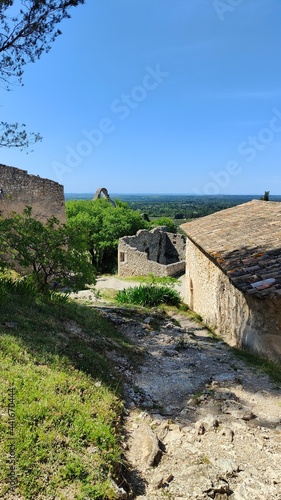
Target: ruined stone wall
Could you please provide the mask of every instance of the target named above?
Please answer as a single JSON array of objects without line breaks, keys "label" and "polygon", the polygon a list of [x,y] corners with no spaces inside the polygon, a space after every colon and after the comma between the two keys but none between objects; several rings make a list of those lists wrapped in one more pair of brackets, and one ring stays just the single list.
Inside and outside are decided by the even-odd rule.
[{"label": "ruined stone wall", "polygon": [[281,300],[276,298],[259,299],[252,296],[247,296],[233,286],[229,279],[214,262],[213,262],[196,246],[187,238],[186,261],[186,303],[196,312],[201,315],[206,323],[210,326],[230,344],[250,351],[280,362],[281,354]]},{"label": "ruined stone wall", "polygon": [[156,228],[151,231],[145,230],[141,230],[137,232],[136,236],[132,236],[124,237],[119,240],[118,255],[118,272],[119,276],[134,276],[154,274],[156,276],[172,276],[184,271],[185,267],[185,238],[177,234],[167,233],[160,228]]},{"label": "ruined stone wall", "polygon": [[43,221],[53,215],[59,219],[63,224],[66,220],[65,210],[64,191],[63,186],[53,181],[33,175],[29,175],[27,171],[12,167],[0,165],[0,212],[4,217],[8,216],[11,212],[21,213],[26,206],[32,206],[32,214]]},{"label": "ruined stone wall", "polygon": [[184,236],[176,233],[170,233],[166,232],[165,235],[165,246],[164,250],[165,262],[167,264],[173,263],[176,253],[178,261],[185,260],[186,248],[186,240]]}]

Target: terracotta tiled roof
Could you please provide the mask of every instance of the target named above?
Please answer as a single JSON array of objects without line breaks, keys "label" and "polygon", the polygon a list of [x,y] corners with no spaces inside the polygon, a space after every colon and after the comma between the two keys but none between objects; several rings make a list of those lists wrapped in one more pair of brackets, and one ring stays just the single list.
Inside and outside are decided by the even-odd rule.
[{"label": "terracotta tiled roof", "polygon": [[181,227],[192,241],[219,266],[237,288],[247,294],[253,294],[262,297],[273,294],[281,298],[281,202],[253,201],[203,217],[182,225]]}]

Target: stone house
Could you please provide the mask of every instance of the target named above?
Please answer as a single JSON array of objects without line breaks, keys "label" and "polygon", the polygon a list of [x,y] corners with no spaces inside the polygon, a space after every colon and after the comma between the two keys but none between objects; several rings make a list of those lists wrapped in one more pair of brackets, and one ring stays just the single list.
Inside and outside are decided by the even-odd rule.
[{"label": "stone house", "polygon": [[281,203],[254,200],[247,203],[206,216],[181,226],[187,236],[186,251],[186,301],[190,308],[202,316],[205,322],[210,326],[229,343],[243,349],[260,354],[274,360],[281,361]]},{"label": "stone house", "polygon": [[2,216],[7,217],[12,212],[21,213],[26,206],[31,206],[33,215],[44,221],[48,218],[54,215],[59,220],[65,224],[66,218],[65,209],[64,190],[63,186],[54,181],[37,176],[28,174],[27,171],[12,167],[0,164],[0,212]]},{"label": "stone house", "polygon": [[185,236],[168,232],[162,227],[157,227],[150,231],[146,230],[139,230],[135,236],[127,236],[119,239],[118,252],[118,276],[146,276],[150,274],[157,276],[173,276],[185,271]]}]

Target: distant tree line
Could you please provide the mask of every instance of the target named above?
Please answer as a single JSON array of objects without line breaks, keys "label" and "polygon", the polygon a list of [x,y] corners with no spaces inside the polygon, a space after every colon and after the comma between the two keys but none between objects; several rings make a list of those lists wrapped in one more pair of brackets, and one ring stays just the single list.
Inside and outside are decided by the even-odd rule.
[{"label": "distant tree line", "polygon": [[[268,201],[270,192],[266,190],[264,194],[260,199],[258,196],[244,195],[218,195],[211,196],[183,195],[126,195],[126,200],[130,208],[146,213],[150,219],[160,217],[168,217],[174,220],[177,225],[187,220],[191,220],[200,217],[206,216],[218,211],[233,207],[251,200],[254,198]],[[281,201],[281,198],[276,197],[276,201]]]}]

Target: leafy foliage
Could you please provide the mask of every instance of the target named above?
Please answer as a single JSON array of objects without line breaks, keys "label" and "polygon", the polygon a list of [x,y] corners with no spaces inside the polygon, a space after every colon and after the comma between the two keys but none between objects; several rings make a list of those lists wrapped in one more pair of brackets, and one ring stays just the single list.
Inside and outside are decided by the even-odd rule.
[{"label": "leafy foliage", "polygon": [[31,207],[24,209],[23,214],[18,214],[6,219],[0,219],[0,258],[2,262],[2,267],[9,267],[21,273],[26,272],[40,290],[47,290],[52,282],[57,281],[60,287],[70,286],[75,289],[82,287],[86,282],[93,283],[94,279],[94,273],[87,250],[87,244],[82,231],[78,232],[62,224],[54,217],[49,218],[45,224],[32,216]]},{"label": "leafy foliage", "polygon": [[53,42],[62,33],[56,26],[64,19],[70,17],[69,10],[70,8],[84,3],[84,0],[46,0],[42,1],[34,0],[23,0],[19,1],[9,0],[1,0],[0,5],[0,78],[9,88],[10,83],[22,82],[23,68],[28,62],[34,62],[40,58],[43,53],[49,51]]},{"label": "leafy foliage", "polygon": [[92,262],[98,273],[115,272],[117,265],[117,255],[118,239],[123,236],[134,235],[140,229],[149,228],[149,223],[144,220],[139,212],[130,209],[126,203],[116,200],[116,208],[105,199],[101,198],[96,200],[67,201],[66,205],[67,221],[69,226],[77,231],[85,230],[87,234],[88,247],[92,257]]},{"label": "leafy foliage", "polygon": [[179,293],[168,286],[161,285],[159,286],[153,284],[149,285],[140,285],[139,287],[131,288],[126,289],[118,292],[116,298],[117,302],[121,304],[131,304],[140,305],[146,307],[153,307],[162,304],[170,305],[175,306],[179,306],[181,301]]},{"label": "leafy foliage", "polygon": [[26,131],[25,124],[20,125],[19,123],[10,124],[7,122],[0,122],[0,147],[6,147],[10,148],[11,147],[18,148],[22,150],[29,147],[33,144],[42,140],[42,137],[37,133],[29,133]]},{"label": "leafy foliage", "polygon": [[34,284],[27,279],[23,278],[24,279],[17,279],[15,280],[11,278],[0,278],[0,304],[7,302],[11,296],[17,297],[20,302],[28,304],[28,303],[32,302],[37,293],[37,289]]},{"label": "leafy foliage", "polygon": [[163,226],[165,226],[168,232],[175,233],[177,230],[176,226],[172,218],[163,216],[158,218],[157,219],[152,221],[152,227]]},{"label": "leafy foliage", "polygon": [[269,197],[270,191],[265,191],[264,194],[260,199],[263,201],[269,201]]},{"label": "leafy foliage", "polygon": [[151,273],[147,276],[141,277],[141,281],[144,283],[149,284],[159,285],[159,284],[172,288],[176,287],[175,286],[178,282],[177,278],[170,276],[156,276]]},{"label": "leafy foliage", "polygon": [[[121,199],[127,202],[130,208],[146,213],[150,219],[155,218],[152,222],[159,226],[159,220],[164,217],[175,219],[177,224],[183,223],[183,220],[192,219],[208,215],[221,210],[235,206],[256,199],[260,199],[260,196],[248,195],[171,195],[139,195],[130,194],[122,195]],[[281,201],[280,196],[271,196],[271,201]]]},{"label": "leafy foliage", "polygon": [[[22,85],[22,79],[25,65],[30,62],[34,62],[39,59],[43,53],[49,51],[52,44],[61,33],[57,26],[64,19],[70,17],[69,11],[71,8],[84,3],[85,0],[0,0],[0,81],[6,90],[10,90],[11,85],[18,83]],[[6,122],[0,122],[0,147],[14,147],[24,149],[42,139],[38,133],[32,133],[28,134],[24,124],[20,125],[18,123],[10,124]]]}]

